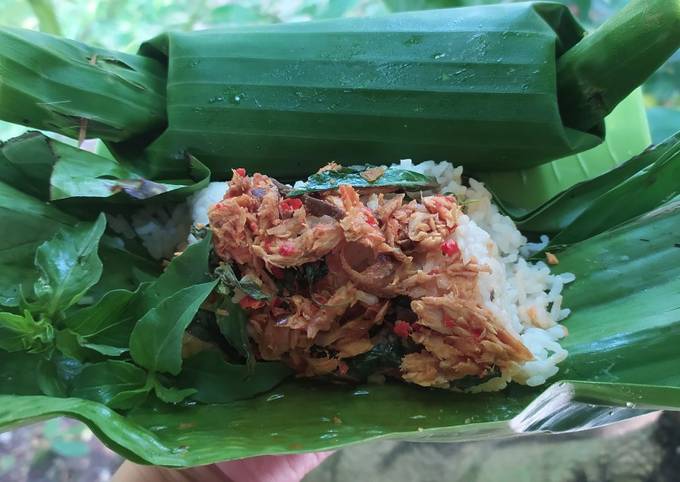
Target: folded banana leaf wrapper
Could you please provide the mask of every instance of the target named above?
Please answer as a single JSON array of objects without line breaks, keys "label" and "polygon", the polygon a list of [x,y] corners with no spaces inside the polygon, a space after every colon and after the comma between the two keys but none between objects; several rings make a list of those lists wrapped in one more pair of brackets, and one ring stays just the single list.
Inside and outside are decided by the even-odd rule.
[{"label": "folded banana leaf wrapper", "polygon": [[143,44],[136,56],[106,51],[55,37],[9,28],[0,29],[0,118],[35,128],[51,130],[75,137],[98,137],[107,141],[119,160],[135,162],[150,177],[179,178],[187,152],[210,168],[214,178],[224,178],[231,168],[242,166],[287,180],[303,178],[328,160],[372,162],[410,158],[415,160],[450,159],[472,171],[528,168],[595,146],[604,140],[604,117],[680,46],[680,7],[676,0],[634,0],[619,15],[588,37],[565,5],[545,2],[494,5],[303,23],[184,33],[171,31]]},{"label": "folded banana leaf wrapper", "polygon": [[[657,409],[680,410],[680,236],[677,229],[680,217],[680,137],[680,133],[609,172],[573,187],[534,211],[516,218],[524,230],[549,232],[556,242],[548,248],[560,256],[554,272],[573,272],[577,279],[565,289],[564,305],[573,311],[565,322],[570,334],[562,342],[570,355],[547,385],[533,388],[515,385],[497,393],[469,394],[397,384],[340,385],[296,379],[278,362],[257,362],[254,366],[227,364],[215,351],[182,358],[182,335],[202,301],[216,285],[206,274],[210,239],[191,246],[159,275],[160,267],[112,242],[105,230],[106,217],[90,212],[85,221],[63,211],[63,177],[55,166],[82,176],[77,155],[64,156],[30,184],[4,176],[0,184],[0,222],[9,228],[0,246],[3,269],[0,283],[6,312],[0,313],[0,430],[63,414],[86,422],[104,443],[132,461],[175,467],[185,467],[262,454],[279,454],[328,449],[379,438],[438,441],[456,441],[503,437],[541,431],[560,432],[594,427]],[[23,145],[48,142],[65,154],[67,150],[35,133],[4,145],[19,153]],[[71,203],[91,204],[93,198],[72,194]],[[14,165],[27,165],[35,159],[11,157]],[[79,156],[101,163],[93,153],[78,152]],[[9,164],[0,155],[0,173]],[[43,196],[59,191],[59,200]],[[115,203],[102,206],[107,213]],[[20,280],[21,290],[11,289]]]}]

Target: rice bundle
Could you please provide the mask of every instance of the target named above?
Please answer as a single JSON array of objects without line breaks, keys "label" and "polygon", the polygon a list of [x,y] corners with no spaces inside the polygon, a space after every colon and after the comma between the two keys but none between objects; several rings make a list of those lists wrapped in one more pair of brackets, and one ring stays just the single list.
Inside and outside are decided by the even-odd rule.
[{"label": "rice bundle", "polygon": [[[225,184],[216,182],[191,200],[195,222],[209,222],[213,233],[214,250],[221,261],[260,289],[263,295],[255,298],[239,287],[226,293],[248,313],[248,329],[258,359],[284,361],[300,375],[311,377],[333,377],[350,380],[396,378],[423,386],[478,391],[502,390],[510,380],[535,387],[557,372],[557,364],[568,356],[558,343],[567,331],[559,322],[570,313],[561,307],[563,285],[575,279],[571,274],[552,275],[546,263],[530,263],[519,253],[531,248],[510,219],[500,213],[482,184],[470,179],[468,187],[461,182],[462,169],[447,163],[401,161],[398,170],[423,174],[437,179],[434,189],[400,194],[395,187],[353,187],[338,180],[337,187],[292,197],[310,186],[298,182],[293,190],[262,174],[247,176],[244,170],[236,169],[225,194]],[[385,174],[385,167],[367,169],[360,174],[372,184]],[[320,172],[338,172],[343,168],[332,163]]]}]

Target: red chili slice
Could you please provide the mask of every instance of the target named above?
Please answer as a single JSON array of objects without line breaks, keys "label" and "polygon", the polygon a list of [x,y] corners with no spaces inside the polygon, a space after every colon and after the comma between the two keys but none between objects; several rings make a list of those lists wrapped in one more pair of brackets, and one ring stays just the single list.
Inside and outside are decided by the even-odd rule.
[{"label": "red chili slice", "polygon": [[245,296],[239,301],[239,305],[244,309],[251,309],[253,310],[258,309],[264,306],[265,302],[260,300],[256,300],[250,296]]},{"label": "red chili slice", "polygon": [[297,251],[295,247],[292,243],[282,243],[284,244],[280,245],[278,250],[280,255],[285,256],[290,256],[295,255]]},{"label": "red chili slice", "polygon": [[452,256],[457,254],[460,252],[460,248],[454,240],[447,240],[441,244],[441,250],[443,255],[448,256]]},{"label": "red chili slice", "polygon": [[282,213],[291,213],[296,210],[301,208],[303,204],[301,200],[297,198],[288,198],[281,201],[279,205],[280,209]]},{"label": "red chili slice", "polygon": [[396,335],[402,338],[408,338],[409,335],[411,330],[410,324],[404,321],[397,321],[394,326],[393,330]]}]

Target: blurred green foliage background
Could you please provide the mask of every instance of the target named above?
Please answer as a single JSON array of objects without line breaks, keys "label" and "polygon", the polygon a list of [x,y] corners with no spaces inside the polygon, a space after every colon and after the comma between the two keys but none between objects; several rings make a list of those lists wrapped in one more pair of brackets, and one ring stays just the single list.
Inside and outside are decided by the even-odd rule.
[{"label": "blurred green foliage background", "polygon": [[[400,11],[512,2],[521,0],[2,0],[1,24],[40,30],[61,35],[103,47],[134,52],[139,43],[165,30],[190,30],[237,25],[303,21],[313,19],[386,14],[391,11]],[[676,52],[673,58],[648,81],[645,87],[645,96],[655,141],[662,140],[680,127],[680,52]],[[628,0],[557,0],[568,5],[581,21],[591,30],[626,4]],[[22,132],[23,128],[0,123],[0,139],[5,139]]]}]

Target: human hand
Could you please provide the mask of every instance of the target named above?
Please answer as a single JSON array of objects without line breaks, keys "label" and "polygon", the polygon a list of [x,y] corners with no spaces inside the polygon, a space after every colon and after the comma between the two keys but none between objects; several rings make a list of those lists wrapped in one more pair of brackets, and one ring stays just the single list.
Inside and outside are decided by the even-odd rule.
[{"label": "human hand", "polygon": [[149,482],[299,482],[308,473],[318,465],[333,452],[319,452],[293,455],[273,456],[261,456],[182,470],[138,465],[126,461],[114,476],[111,482],[136,482],[140,481]]}]

